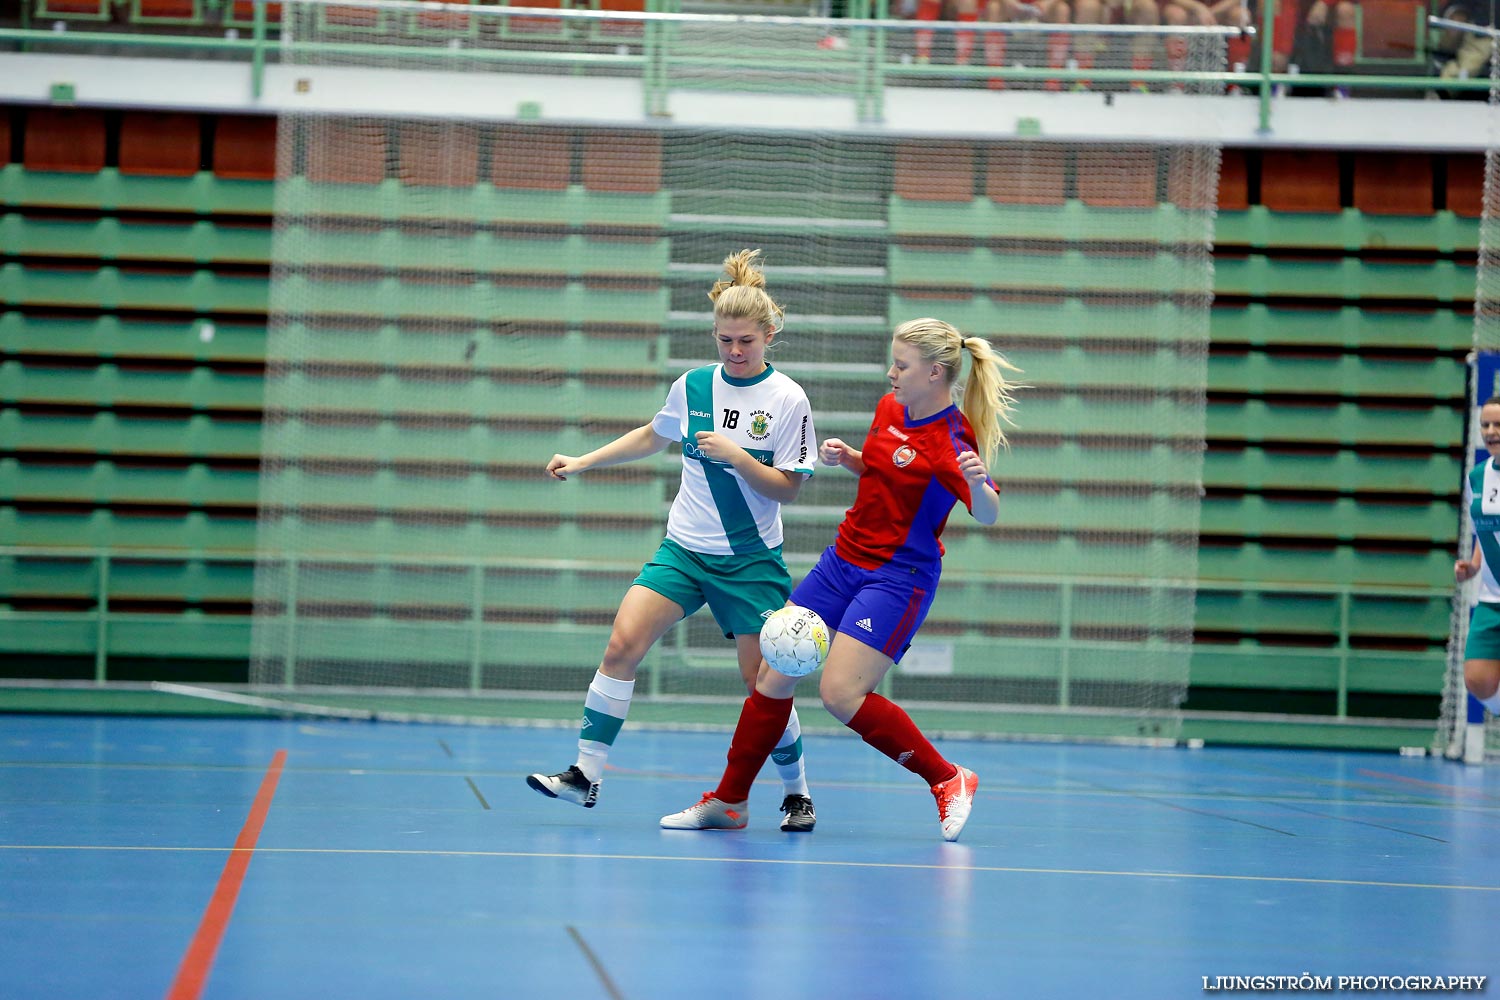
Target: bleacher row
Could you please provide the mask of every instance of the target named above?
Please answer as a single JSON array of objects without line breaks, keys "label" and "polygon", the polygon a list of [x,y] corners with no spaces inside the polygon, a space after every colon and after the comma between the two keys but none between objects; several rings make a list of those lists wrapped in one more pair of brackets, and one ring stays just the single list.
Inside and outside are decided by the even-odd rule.
[{"label": "bleacher row", "polygon": [[[96,593],[107,594],[110,655],[235,660],[246,656],[264,434],[275,416],[276,498],[305,492],[333,502],[281,510],[283,530],[297,518],[345,525],[335,538],[344,554],[466,552],[513,563],[482,575],[485,618],[574,626],[552,656],[593,661],[621,589],[658,538],[673,462],[600,476],[587,494],[554,490],[530,473],[554,451],[581,451],[649,417],[701,326],[703,270],[728,245],[795,246],[797,223],[709,238],[691,211],[704,192],[676,192],[671,136],[586,130],[376,125],[300,128],[296,176],[281,182],[282,232],[273,233],[274,122],[229,116],[6,109],[0,119],[0,545],[78,549],[76,558],[0,551],[0,614],[12,673],[55,653],[48,670],[93,672],[99,638]],[[1440,683],[1453,543],[1482,163],[1478,157],[1226,151],[1220,191],[1200,548],[1194,688],[1292,689],[1432,696]],[[861,434],[890,318],[930,312],[992,337],[1028,369],[1022,424],[999,471],[1007,486],[1001,527],[985,532],[953,519],[948,577],[929,632],[958,640],[961,660],[993,642],[1059,639],[1059,585],[1006,579],[1006,566],[1049,565],[1061,576],[1180,560],[1178,525],[1194,516],[1194,450],[1172,429],[1191,424],[1195,403],[1165,392],[1147,406],[1119,407],[1120,383],[1194,386],[1202,361],[1184,335],[1173,269],[1195,205],[1177,181],[1181,158],[1138,149],[1104,159],[1025,150],[1026,184],[1000,176],[1018,161],[980,146],[901,146],[818,226],[881,258],[844,274],[777,274],[777,292],[795,303],[799,280],[834,304],[796,329],[843,337],[870,372],[799,371],[827,434]],[[848,484],[819,476],[787,515],[790,551],[801,560],[824,544],[848,496]],[[286,273],[274,396],[264,403],[269,264],[278,237]],[[1126,627],[1146,591],[1127,587],[1110,620],[1071,619],[1073,639]],[[1061,269],[1101,276],[1086,295],[1042,283]],[[423,237],[429,219],[467,222],[463,237]],[[412,415],[442,385],[442,412]],[[539,567],[568,553],[588,553],[583,565]],[[741,194],[775,220],[782,205]],[[277,408],[287,398],[318,401],[301,412]]]},{"label": "bleacher row", "polygon": [[[399,31],[414,36],[430,34],[445,42],[456,37],[476,37],[484,29],[502,38],[583,38],[614,39],[640,35],[639,24],[598,24],[566,21],[562,18],[533,16],[479,18],[460,13],[437,10],[398,10],[328,4],[315,11],[320,29],[381,35]],[[35,20],[73,22],[89,25],[122,21],[134,29],[149,31],[252,27],[256,21],[253,0],[24,0]],[[649,8],[646,0],[524,0],[485,0],[485,6],[642,12]],[[273,32],[281,25],[284,13],[283,3],[265,3],[264,21]],[[658,2],[648,9],[668,9]]]}]

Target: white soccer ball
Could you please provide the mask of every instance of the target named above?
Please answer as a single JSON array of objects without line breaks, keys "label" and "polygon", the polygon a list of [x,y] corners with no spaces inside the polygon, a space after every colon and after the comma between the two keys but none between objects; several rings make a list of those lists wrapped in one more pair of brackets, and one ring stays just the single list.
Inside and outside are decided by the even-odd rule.
[{"label": "white soccer ball", "polygon": [[789,677],[802,677],[818,669],[827,657],[831,640],[829,629],[819,615],[807,608],[791,605],[782,608],[767,617],[760,634],[760,646],[763,657],[772,668]]}]

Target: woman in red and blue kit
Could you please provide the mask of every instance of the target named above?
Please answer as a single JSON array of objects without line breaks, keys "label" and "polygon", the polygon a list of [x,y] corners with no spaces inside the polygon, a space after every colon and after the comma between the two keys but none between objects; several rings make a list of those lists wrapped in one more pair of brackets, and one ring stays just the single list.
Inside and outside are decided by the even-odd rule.
[{"label": "woman in red and blue kit", "polygon": [[[822,443],[819,456],[825,465],[843,467],[859,476],[856,499],[840,524],[835,542],[793,592],[788,602],[815,610],[835,632],[821,678],[820,693],[824,706],[863,740],[927,782],[935,796],[944,840],[957,841],[970,812],[978,781],[976,774],[943,758],[902,709],[874,691],[906,651],[931,606],[940,577],[943,551],[940,535],[955,504],[962,503],[980,524],[994,524],[1000,497],[987,469],[1005,440],[1001,421],[1008,421],[1013,402],[1005,372],[1018,372],[982,338],[966,337],[946,322],[924,317],[897,327],[891,344],[890,392],[879,401],[862,449],[832,437]],[[667,829],[741,829],[746,825],[749,788],[787,723],[797,682],[762,663],[754,690],[743,706],[719,786],[694,806],[660,820]],[[953,403],[964,352],[971,357],[971,369],[960,406]]]}]

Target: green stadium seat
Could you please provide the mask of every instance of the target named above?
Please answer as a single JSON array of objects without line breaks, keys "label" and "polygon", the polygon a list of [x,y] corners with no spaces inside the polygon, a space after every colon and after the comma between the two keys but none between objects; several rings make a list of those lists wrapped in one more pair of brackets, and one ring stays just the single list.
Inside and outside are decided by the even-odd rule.
[{"label": "green stadium seat", "polygon": [[1204,454],[1202,477],[1205,485],[1255,490],[1272,489],[1298,489],[1325,490],[1333,488],[1359,492],[1427,493],[1449,498],[1458,487],[1454,463],[1449,455],[1424,447],[1403,453],[1384,453],[1334,445],[1299,449],[1215,443]]},{"label": "green stadium seat", "polygon": [[195,506],[254,506],[258,499],[257,468],[214,468],[198,463],[185,467],[162,467],[105,460],[84,464],[0,457],[0,495],[19,502],[122,503],[162,503]]},{"label": "green stadium seat", "polygon": [[1210,494],[1202,499],[1200,529],[1203,533],[1223,536],[1242,535],[1246,537],[1298,537],[1350,541],[1361,538],[1443,543],[1457,534],[1457,514],[1448,500],[1360,501],[1350,497],[1309,498],[1277,496]]},{"label": "green stadium seat", "polygon": [[0,545],[57,548],[113,549],[180,549],[200,551],[253,551],[256,546],[256,519],[252,516],[215,516],[203,511],[162,508],[133,511],[113,511],[105,508],[25,507],[0,501]]},{"label": "green stadium seat", "polygon": [[229,374],[202,367],[185,370],[159,370],[155,368],[135,368],[108,362],[86,368],[53,366],[8,360],[0,363],[0,398],[26,403],[56,403],[111,406],[126,405],[171,406],[202,410],[239,408],[249,412],[259,411],[262,397],[262,381],[259,375]]},{"label": "green stadium seat", "polygon": [[1262,443],[1291,442],[1341,444],[1371,444],[1456,448],[1463,437],[1462,415],[1457,408],[1438,408],[1364,405],[1352,402],[1318,403],[1290,399],[1272,401],[1251,399],[1241,401],[1210,399],[1206,408],[1206,434],[1208,438]]},{"label": "green stadium seat", "polygon": [[1217,345],[1246,344],[1261,346],[1274,344],[1374,351],[1386,348],[1412,348],[1460,357],[1472,347],[1473,318],[1453,309],[1409,307],[1388,310],[1351,304],[1332,308],[1319,304],[1301,308],[1253,303],[1244,306],[1216,305],[1210,315],[1212,342]]},{"label": "green stadium seat", "polygon": [[14,449],[86,456],[196,456],[222,458],[254,459],[259,457],[261,429],[258,414],[240,419],[202,414],[162,416],[155,412],[146,416],[105,411],[85,414],[69,412],[41,412],[7,406],[0,409],[0,431]]},{"label": "green stadium seat", "polygon": [[1338,354],[1278,354],[1251,350],[1245,353],[1212,352],[1208,365],[1208,388],[1210,392],[1333,394],[1348,397],[1406,397],[1451,402],[1462,399],[1464,391],[1464,366],[1460,357],[1416,357],[1404,355],[1373,357]]}]

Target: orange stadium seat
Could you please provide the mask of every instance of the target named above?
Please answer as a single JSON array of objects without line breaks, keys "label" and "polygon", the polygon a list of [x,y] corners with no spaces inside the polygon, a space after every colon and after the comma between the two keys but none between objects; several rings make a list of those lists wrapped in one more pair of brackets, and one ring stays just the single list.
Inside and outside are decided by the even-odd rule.
[{"label": "orange stadium seat", "polygon": [[1122,147],[1096,153],[1085,148],[1075,159],[1076,182],[1079,199],[1090,207],[1119,208],[1153,207],[1157,204],[1157,162],[1155,149]]},{"label": "orange stadium seat", "polygon": [[968,143],[925,143],[901,144],[896,148],[893,186],[895,195],[910,200],[969,202],[973,197],[974,148]]},{"label": "orange stadium seat", "polygon": [[217,119],[213,153],[213,171],[216,176],[228,179],[257,180],[274,180],[276,176],[277,121],[274,117],[254,116],[224,116]]},{"label": "orange stadium seat", "polygon": [[1460,216],[1471,218],[1483,217],[1483,205],[1485,158],[1484,154],[1452,154],[1447,160],[1446,200],[1448,209]]},{"label": "orange stadium seat", "polygon": [[[537,33],[555,35],[563,33],[567,28],[561,18],[523,17],[503,17],[500,22],[501,35],[521,33]],[[571,6],[568,0],[508,0],[503,6],[514,6],[532,8],[545,8],[566,9]]]},{"label": "orange stadium seat", "polygon": [[98,172],[105,166],[106,140],[104,115],[101,111],[77,109],[35,109],[28,112],[25,129],[23,162],[27,170],[90,173]]},{"label": "orange stadium seat", "polygon": [[1248,159],[1245,150],[1224,149],[1222,155],[1218,196],[1218,208],[1224,211],[1246,211],[1249,207],[1248,178]]},{"label": "orange stadium seat", "polygon": [[203,18],[198,0],[136,0],[136,6],[132,17],[143,22],[160,21],[172,23],[198,23]]},{"label": "orange stadium seat", "polygon": [[[619,36],[639,36],[642,32],[643,22],[636,21],[632,22],[603,22],[599,24],[600,34]],[[597,0],[600,10],[636,13],[646,11],[646,0]]]},{"label": "orange stadium seat", "polygon": [[585,188],[592,191],[626,193],[654,193],[661,188],[662,158],[662,136],[655,132],[627,132],[613,131],[608,133],[590,133],[584,137],[582,175]]},{"label": "orange stadium seat", "polygon": [[[238,24],[252,24],[254,17],[254,4],[249,0],[234,0],[230,10],[229,23]],[[269,3],[265,5],[266,12],[265,16],[267,24],[275,24],[280,23],[282,16],[282,3]]]},{"label": "orange stadium seat", "polygon": [[452,187],[471,187],[477,182],[479,138],[477,129],[470,126],[449,126],[410,122],[400,127],[399,178],[403,184],[419,186]]},{"label": "orange stadium seat", "polygon": [[1322,151],[1278,151],[1265,151],[1262,157],[1261,202],[1267,209],[1280,212],[1320,213],[1339,213],[1341,206],[1338,153]]},{"label": "orange stadium seat", "polygon": [[119,141],[119,168],[121,173],[129,175],[191,176],[199,170],[202,157],[200,120],[195,114],[128,112],[122,117]]},{"label": "orange stadium seat", "polygon": [[501,127],[495,133],[491,154],[492,182],[496,187],[544,190],[565,190],[571,182],[571,138],[568,132],[547,128]]},{"label": "orange stadium seat", "polygon": [[0,112],[0,165],[8,164],[10,160],[11,142],[11,126],[8,112]]},{"label": "orange stadium seat", "polygon": [[1043,144],[1006,144],[991,147],[987,156],[985,186],[986,195],[991,201],[1003,204],[1061,206],[1067,199],[1068,152],[1061,147]]},{"label": "orange stadium seat", "polygon": [[1357,155],[1354,159],[1353,198],[1354,207],[1364,214],[1431,216],[1433,209],[1433,167],[1430,155],[1388,153],[1380,156]]},{"label": "orange stadium seat", "polygon": [[378,184],[386,178],[388,143],[387,128],[384,122],[357,122],[332,121],[323,123],[304,134],[307,179],[319,183]]}]

